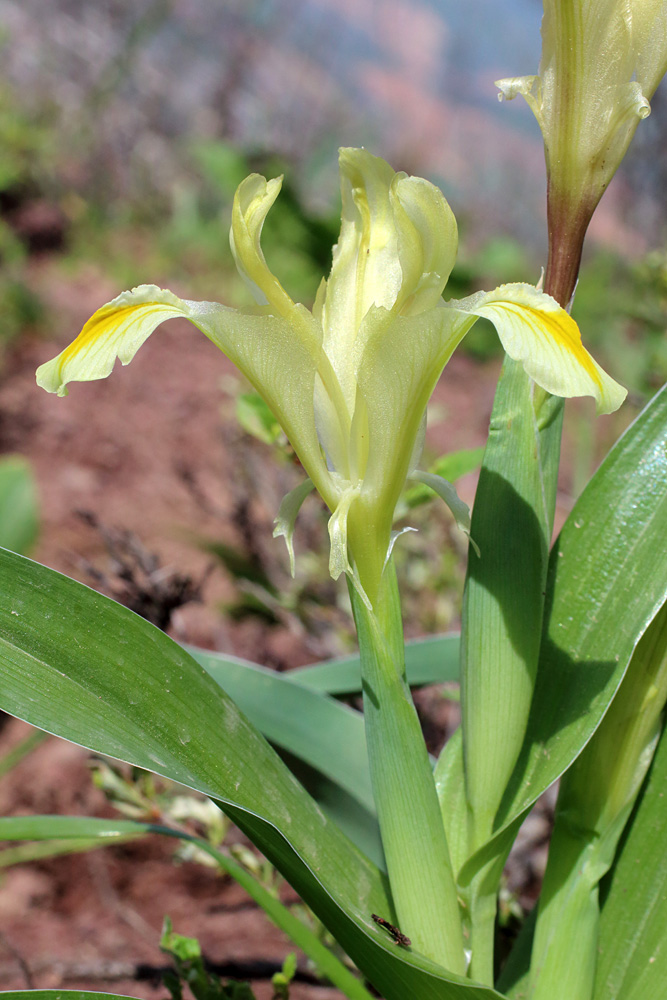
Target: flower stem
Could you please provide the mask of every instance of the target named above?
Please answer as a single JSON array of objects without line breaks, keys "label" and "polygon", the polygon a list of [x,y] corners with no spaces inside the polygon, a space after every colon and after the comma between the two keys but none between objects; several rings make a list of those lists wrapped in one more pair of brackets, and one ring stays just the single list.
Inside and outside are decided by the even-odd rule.
[{"label": "flower stem", "polygon": [[544,284],[544,290],[555,298],[563,308],[567,309],[573,297],[577,283],[585,236],[597,202],[569,204],[567,196],[558,196],[550,182],[547,204],[549,243],[549,252]]},{"label": "flower stem", "polygon": [[368,609],[351,586],[350,593],[360,646],[366,731],[372,783],[396,916],[401,930],[410,938],[413,948],[455,973],[465,974],[465,959],[457,893],[430,762],[419,722],[405,677],[403,637],[399,597],[394,568],[390,561],[385,570],[373,610]]}]

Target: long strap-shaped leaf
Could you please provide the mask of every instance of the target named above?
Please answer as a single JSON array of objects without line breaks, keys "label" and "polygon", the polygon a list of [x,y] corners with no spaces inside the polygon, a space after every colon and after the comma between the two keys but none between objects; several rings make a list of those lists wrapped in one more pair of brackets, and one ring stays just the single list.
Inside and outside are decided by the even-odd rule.
[{"label": "long strap-shaped leaf", "polygon": [[[489,434],[472,516],[471,535],[480,552],[470,550],[464,602],[461,644],[462,736],[444,749],[436,773],[451,854],[457,869],[492,836],[494,817],[519,754],[527,724],[539,656],[549,544],[552,532],[563,406],[563,399],[548,396],[534,384],[519,364],[506,357],[496,392]],[[470,878],[460,888],[469,927],[473,975],[489,983],[493,978],[493,945],[497,892],[504,859],[514,839],[510,830],[502,843],[495,846],[490,867],[481,864],[474,882]]]},{"label": "long strap-shaped leaf", "polygon": [[[459,681],[459,655],[460,639],[458,633],[422,638],[405,642],[405,664],[407,683],[412,686]],[[355,655],[293,669],[283,676],[291,682],[333,695],[360,693],[362,689],[360,656]]]},{"label": "long strap-shaped leaf", "polygon": [[362,714],[316,691],[288,681],[286,676],[242,660],[194,647],[185,647],[241,709],[251,722],[271,743],[289,754],[290,769],[298,777],[325,811],[369,858],[385,870],[384,859],[371,787],[364,723]]},{"label": "long strap-shaped leaf", "polygon": [[575,760],[598,727],[621,682],[636,645],[667,596],[667,578],[662,561],[655,558],[667,535],[667,389],[662,389],[619,440],[576,503],[552,551],[549,568],[545,622],[535,693],[528,728],[515,776],[496,817],[494,838],[465,864],[458,876],[463,885],[498,867],[511,841],[512,832],[533,803]]},{"label": "long strap-shaped leaf", "polygon": [[374,812],[363,720],[360,713],[316,691],[290,683],[283,674],[210,651],[191,647],[185,647],[227,693],[268,740],[311,764],[351,794],[367,809]]},{"label": "long strap-shaped leaf", "polygon": [[665,930],[667,926],[667,853],[664,846],[667,841],[667,729],[662,736],[649,777],[619,856],[606,887],[601,918],[596,983],[593,1000],[663,1000],[667,981],[667,949],[665,945]]},{"label": "long strap-shaped leaf", "polygon": [[619,686],[638,641],[667,598],[667,574],[662,559],[656,558],[667,536],[667,385],[657,394],[613,448],[574,507],[552,551],[549,568],[545,622],[536,687],[528,730],[515,778],[496,818],[496,828],[506,825],[528,808],[579,754],[597,728]]},{"label": "long strap-shaped leaf", "polygon": [[519,364],[506,358],[496,392],[488,439],[473,510],[471,534],[480,551],[470,550],[464,601],[461,646],[462,715],[466,797],[468,805],[472,850],[481,845],[492,831],[494,817],[520,750],[529,713],[537,667],[549,546],[552,535],[563,401],[547,395],[530,380]]},{"label": "long strap-shaped leaf", "polygon": [[391,919],[392,911],[381,873],[325,816],[269,746],[207,674],[180,646],[131,612],[77,583],[14,554],[0,551],[0,707],[26,721],[95,750],[151,770],[199,790],[217,800],[301,894],[387,1000],[490,1000],[499,994],[446,972],[415,953],[396,948],[372,921],[372,912]]}]

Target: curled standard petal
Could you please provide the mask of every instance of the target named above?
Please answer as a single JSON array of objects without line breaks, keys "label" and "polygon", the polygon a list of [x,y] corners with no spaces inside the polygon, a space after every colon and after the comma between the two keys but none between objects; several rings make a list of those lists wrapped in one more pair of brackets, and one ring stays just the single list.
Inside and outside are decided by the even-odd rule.
[{"label": "curled standard petal", "polygon": [[230,244],[237,268],[258,304],[271,306],[273,312],[286,318],[292,315],[296,305],[267,266],[261,246],[261,234],[265,220],[281,189],[282,177],[269,180],[258,174],[250,174],[239,186],[235,194],[232,211],[232,223],[230,231]]},{"label": "curled standard petal", "polygon": [[350,416],[354,409],[356,390],[354,374],[354,347],[357,334],[365,315],[373,304],[391,308],[401,288],[402,279],[396,230],[389,200],[389,190],[395,173],[386,162],[362,149],[344,149],[339,154],[342,202],[342,215],[340,236],[334,249],[332,266],[321,308],[325,351],[330,359],[342,390]]}]

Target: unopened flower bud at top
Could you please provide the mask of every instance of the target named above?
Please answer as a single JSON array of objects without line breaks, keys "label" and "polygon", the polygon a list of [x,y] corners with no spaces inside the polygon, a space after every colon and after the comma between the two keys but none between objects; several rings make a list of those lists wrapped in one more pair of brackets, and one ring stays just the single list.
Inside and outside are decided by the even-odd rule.
[{"label": "unopened flower bud at top", "polygon": [[569,233],[580,236],[581,245],[591,216],[627,150],[639,122],[650,114],[650,100],[667,69],[667,5],[664,0],[545,0],[542,27],[542,56],[538,75],[497,80],[500,100],[522,95],[535,114],[543,134],[548,177],[549,221],[551,234],[562,241]]}]

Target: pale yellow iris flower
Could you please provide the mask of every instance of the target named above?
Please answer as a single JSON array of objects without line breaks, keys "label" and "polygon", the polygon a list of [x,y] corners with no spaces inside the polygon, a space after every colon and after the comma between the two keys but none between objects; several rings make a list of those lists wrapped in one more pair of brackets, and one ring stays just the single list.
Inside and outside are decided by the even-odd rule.
[{"label": "pale yellow iris flower", "polygon": [[342,224],[329,278],[321,283],[312,311],[292,300],[267,265],[259,242],[263,223],[282,183],[253,174],[240,184],[234,200],[230,240],[238,269],[256,296],[257,307],[237,310],[214,303],[183,300],[170,292],[147,284],[123,293],[96,312],[70,347],[37,371],[37,382],[47,390],[65,396],[67,383],[109,376],[118,357],[125,365],[159,324],[172,317],[187,317],[228,356],[268,404],[284,430],[310,479],[284,498],[275,533],[285,535],[292,556],[292,530],[299,506],[313,485],[330,508],[331,574],[348,573],[369,605],[373,603],[393,540],[392,521],[397,501],[409,475],[422,478],[448,502],[465,528],[467,511],[446,481],[414,471],[420,455],[426,406],[442,370],[457,345],[480,316],[494,323],[505,349],[545,390],[561,396],[592,395],[600,413],[619,407],[626,393],[600,368],[583,347],[577,326],[551,297],[526,284],[513,284],[446,303],[441,298],[457,253],[457,223],[441,191],[426,180],[394,172],[386,162],[361,149],[341,149]]}]

